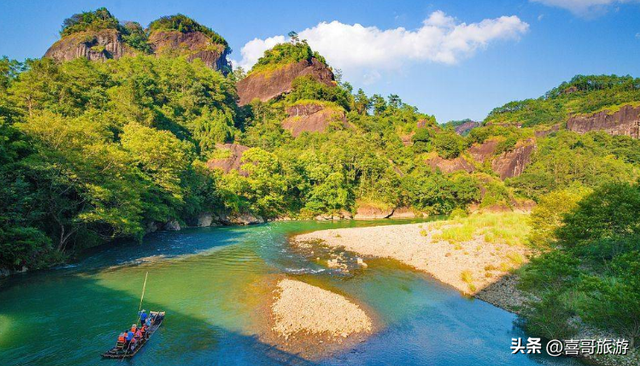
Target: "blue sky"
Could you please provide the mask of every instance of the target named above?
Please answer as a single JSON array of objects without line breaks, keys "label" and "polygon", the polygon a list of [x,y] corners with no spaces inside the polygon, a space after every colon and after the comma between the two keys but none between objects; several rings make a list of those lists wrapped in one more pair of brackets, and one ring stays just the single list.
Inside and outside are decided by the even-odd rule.
[{"label": "blue sky", "polygon": [[106,6],[118,19],[139,21],[143,26],[162,15],[183,13],[212,28],[227,39],[234,51],[231,57],[237,64],[249,66],[258,53],[293,29],[308,38],[312,47],[319,49],[333,66],[343,70],[344,78],[356,88],[362,87],[368,94],[397,94],[406,102],[416,106],[423,112],[435,115],[439,122],[461,118],[483,119],[491,109],[512,100],[536,97],[576,74],[629,74],[640,77],[640,3],[636,0],[506,0],[484,1],[327,1],[319,2],[289,1],[269,2],[247,1],[16,1],[2,0],[0,6],[0,54],[20,60],[40,57],[57,38],[62,20],[74,13]]}]

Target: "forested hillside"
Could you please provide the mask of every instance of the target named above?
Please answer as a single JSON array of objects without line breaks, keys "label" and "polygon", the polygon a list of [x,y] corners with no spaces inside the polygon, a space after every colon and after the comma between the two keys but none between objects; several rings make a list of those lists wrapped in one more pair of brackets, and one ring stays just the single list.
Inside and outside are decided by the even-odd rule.
[{"label": "forested hillside", "polygon": [[[197,52],[174,52],[172,39],[197,32],[228,53],[228,45],[220,35],[184,16],[166,17],[152,23],[147,30],[128,31],[104,9],[71,17],[63,26],[62,41],[75,33],[116,28],[127,44],[142,52],[92,59],[89,54],[72,60],[56,60],[46,57],[21,63],[5,59],[0,62],[0,147],[1,173],[0,196],[0,269],[37,268],[61,261],[79,250],[119,238],[143,239],[146,233],[160,229],[178,229],[182,226],[261,222],[281,218],[348,218],[374,211],[385,217],[401,211],[417,215],[436,215],[482,208],[507,209],[528,206],[550,192],[570,186],[594,188],[605,182],[636,182],[638,174],[640,144],[637,139],[598,132],[579,134],[561,127],[545,130],[531,127],[565,122],[568,114],[593,112],[614,104],[640,101],[637,79],[612,77],[578,77],[549,92],[544,98],[511,104],[493,111],[481,127],[474,128],[464,137],[437,124],[434,118],[403,102],[398,96],[368,95],[335,78],[326,60],[296,36],[266,53],[248,73],[230,73],[199,57]],[[279,87],[239,105],[238,90],[243,83],[259,93],[266,73],[277,78]]]}]

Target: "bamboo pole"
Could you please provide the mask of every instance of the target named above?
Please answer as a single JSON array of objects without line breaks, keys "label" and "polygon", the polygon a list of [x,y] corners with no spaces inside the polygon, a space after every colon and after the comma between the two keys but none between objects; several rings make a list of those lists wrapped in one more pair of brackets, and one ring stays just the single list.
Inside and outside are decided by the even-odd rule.
[{"label": "bamboo pole", "polygon": [[148,270],[145,275],[145,279],[144,281],[142,293],[140,301],[139,306],[138,312],[140,312],[142,307],[143,300],[146,288],[146,286],[148,275]]},{"label": "bamboo pole", "polygon": [[[139,306],[138,313],[138,317],[136,320],[136,324],[138,321],[139,317],[139,313],[141,310],[144,296],[146,288],[146,285],[148,277],[148,270],[145,275],[145,280],[144,280],[142,292],[140,301]],[[131,344],[127,345],[127,348],[123,357],[120,361],[121,362],[123,362],[127,355],[129,350],[130,345]]]}]

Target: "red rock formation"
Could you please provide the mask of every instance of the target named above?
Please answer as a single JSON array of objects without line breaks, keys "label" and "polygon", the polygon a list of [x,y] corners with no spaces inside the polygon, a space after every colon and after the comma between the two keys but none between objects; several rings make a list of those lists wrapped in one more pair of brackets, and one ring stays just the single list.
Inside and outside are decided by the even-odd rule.
[{"label": "red rock formation", "polygon": [[473,159],[480,163],[484,163],[484,161],[491,157],[495,153],[498,143],[498,141],[494,139],[491,139],[486,141],[481,144],[474,144],[469,148],[469,152]]},{"label": "red rock formation", "polygon": [[447,174],[459,171],[474,172],[476,168],[463,157],[458,157],[454,159],[444,159],[438,156],[427,160],[427,164],[434,169],[440,169],[442,172]]},{"label": "red rock formation", "polygon": [[105,29],[97,31],[78,32],[62,38],[51,46],[46,52],[44,56],[51,58],[57,61],[69,61],[74,59],[83,57],[93,61],[103,61],[109,59],[117,59],[125,55],[134,53],[132,49],[123,43],[119,32],[114,29]]},{"label": "red rock formation", "polygon": [[[117,59],[126,55],[133,55],[137,52],[122,41],[121,34],[115,29],[105,29],[98,31],[90,31],[74,33],[64,37],[52,45],[45,53],[45,57],[49,57],[57,61],[68,61],[83,57],[93,61],[103,61],[109,59]],[[200,32],[183,33],[176,31],[158,31],[150,35],[149,42],[154,53],[158,56],[186,56],[189,61],[199,58],[209,67],[215,70],[225,71],[229,67],[224,46],[212,42],[210,38]]]},{"label": "red rock formation", "polygon": [[153,51],[158,56],[186,56],[189,61],[199,58],[209,67],[215,70],[227,71],[229,65],[226,56],[226,51],[224,46],[213,42],[208,36],[200,32],[191,32],[185,33],[177,31],[158,31],[150,34],[149,41]]},{"label": "red rock formation", "polygon": [[535,140],[531,138],[526,140],[518,142],[513,150],[503,153],[492,161],[492,168],[503,180],[507,178],[519,176],[530,162],[532,154],[536,148]]},{"label": "red rock formation", "polygon": [[241,159],[244,152],[250,148],[248,147],[237,144],[221,144],[216,146],[217,149],[229,151],[229,156],[224,158],[214,158],[208,161],[207,165],[209,169],[221,169],[224,173],[228,173],[233,170],[238,171],[240,175],[247,176],[248,174],[240,168],[242,164]]},{"label": "red rock formation", "polygon": [[475,128],[480,126],[480,122],[472,121],[468,121],[456,127],[455,128],[455,132],[460,135],[463,135]]},{"label": "red rock formation", "polygon": [[555,132],[559,131],[559,127],[561,127],[557,124],[545,129],[534,131],[535,137],[544,137],[554,132]]},{"label": "red rock formation", "polygon": [[399,136],[404,146],[412,146],[413,144],[412,138],[415,133],[416,132],[413,132],[408,135]]},{"label": "red rock formation", "polygon": [[631,105],[625,105],[617,111],[612,114],[607,110],[589,115],[580,115],[571,117],[567,122],[567,129],[582,134],[591,131],[598,130],[603,131],[612,135],[625,135],[634,138],[640,138],[640,106],[635,107]]},{"label": "red rock formation", "polygon": [[248,76],[237,83],[237,88],[239,99],[239,105],[245,105],[249,103],[254,99],[258,99],[264,102],[291,91],[293,80],[301,76],[310,76],[316,80],[327,85],[335,85],[333,72],[324,64],[313,57],[311,61],[303,60],[296,63],[289,64],[274,70],[269,70],[255,73]]},{"label": "red rock formation", "polygon": [[337,121],[341,123],[344,127],[348,127],[347,121],[344,111],[340,109],[332,107],[326,107],[319,103],[310,103],[306,104],[301,104],[288,107],[286,111],[289,117],[283,121],[282,126],[285,129],[290,131],[295,138],[303,132],[325,132],[331,123]]}]

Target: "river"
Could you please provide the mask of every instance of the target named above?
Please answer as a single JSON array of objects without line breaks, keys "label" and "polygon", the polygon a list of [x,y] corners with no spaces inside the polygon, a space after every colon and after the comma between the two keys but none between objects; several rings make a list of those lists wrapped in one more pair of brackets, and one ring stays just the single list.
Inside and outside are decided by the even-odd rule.
[{"label": "river", "polygon": [[[116,245],[96,252],[72,265],[57,269],[12,276],[0,283],[0,365],[104,365],[120,363],[114,360],[101,360],[99,354],[113,345],[118,332],[134,322],[145,272],[150,273],[143,308],[166,310],[167,317],[163,325],[141,352],[128,363],[138,365],[470,365],[476,366],[517,365],[578,365],[574,360],[510,354],[511,338],[526,336],[513,323],[516,316],[479,300],[464,297],[457,291],[430,278],[390,260],[372,260],[368,268],[345,275],[328,269],[289,247],[287,237],[293,234],[313,230],[343,227],[404,223],[409,221],[387,221],[297,222],[277,222],[256,226],[194,229],[151,234],[142,245]],[[269,293],[261,286],[261,280],[269,276],[283,274],[334,289],[364,304],[375,313],[382,325],[380,331],[354,348],[312,362],[262,343],[255,333],[260,315],[255,310]]]}]

